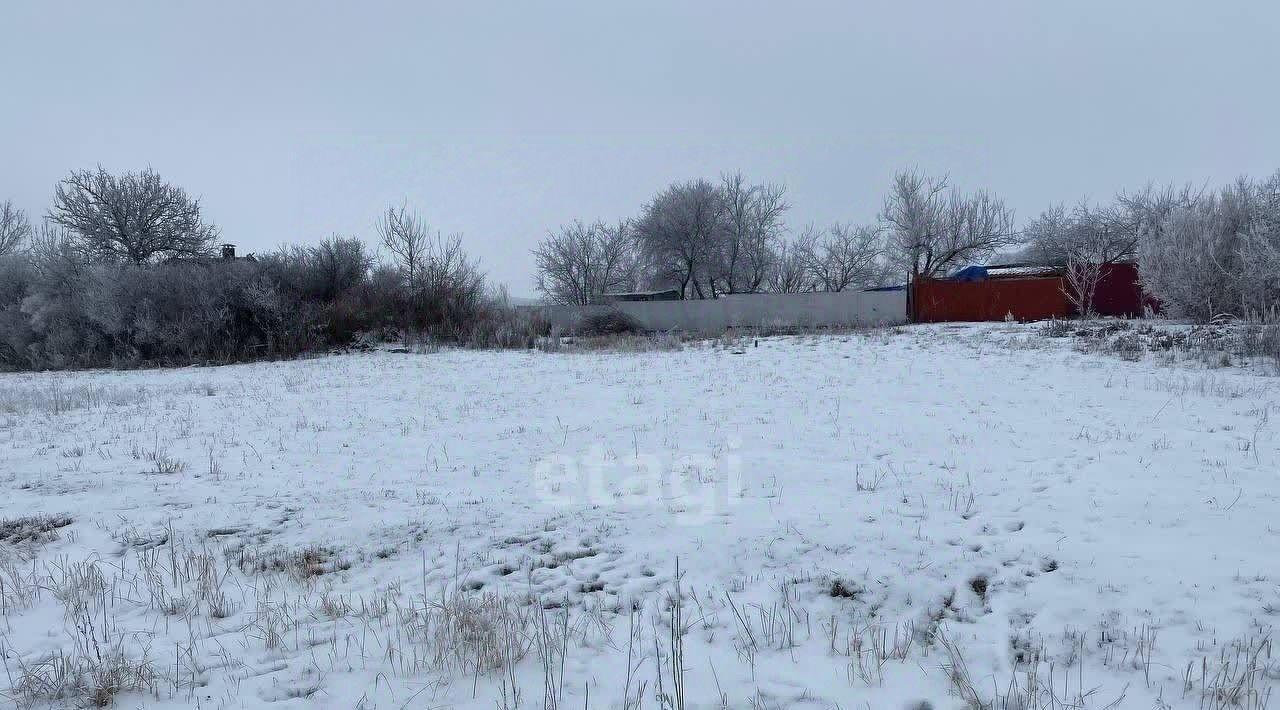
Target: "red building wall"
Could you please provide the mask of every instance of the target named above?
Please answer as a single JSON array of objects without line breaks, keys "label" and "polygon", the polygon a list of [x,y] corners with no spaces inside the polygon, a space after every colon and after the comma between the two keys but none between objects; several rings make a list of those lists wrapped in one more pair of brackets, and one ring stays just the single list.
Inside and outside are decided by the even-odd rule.
[{"label": "red building wall", "polygon": [[1072,311],[1061,286],[1062,280],[1057,277],[1042,278],[994,279],[966,282],[920,279],[914,283],[911,291],[913,318],[914,322],[1003,321],[1010,312],[1016,320],[1038,320],[1065,316]]},{"label": "red building wall", "polygon": [[[987,321],[1004,320],[1008,314],[1021,321],[1069,317],[1077,314],[1065,292],[1065,278],[1058,276],[1025,278],[998,278],[968,282],[925,279],[918,279],[911,287],[911,311],[914,322]],[[1144,296],[1139,283],[1136,266],[1132,264],[1109,264],[1104,267],[1095,293],[1094,308],[1100,315],[1133,317],[1142,315],[1144,305],[1153,306],[1153,302]]]},{"label": "red building wall", "polygon": [[1094,297],[1094,310],[1102,316],[1137,317],[1144,314],[1144,306],[1159,311],[1157,302],[1144,294],[1138,279],[1137,265],[1129,263],[1105,264]]}]

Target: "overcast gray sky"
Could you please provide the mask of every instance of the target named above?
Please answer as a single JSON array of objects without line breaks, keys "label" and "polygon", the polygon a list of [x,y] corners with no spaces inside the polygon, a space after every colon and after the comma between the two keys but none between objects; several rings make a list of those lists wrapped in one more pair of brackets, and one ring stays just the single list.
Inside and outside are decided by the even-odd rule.
[{"label": "overcast gray sky", "polygon": [[54,183],[71,170],[101,164],[116,172],[150,167],[199,196],[226,239],[249,251],[341,233],[373,239],[373,222],[384,205],[407,201],[444,232],[459,232],[493,278],[520,295],[533,294],[529,249],[551,227],[571,219],[630,217],[659,188],[672,181],[740,169],[751,178],[786,183],[794,206],[788,223],[873,220],[892,172],[907,165],[950,174],[956,184],[998,192],[1026,219],[1052,202],[1099,197],[1152,180],[1218,184],[1243,173],[1266,175],[1280,166],[1280,2],[787,2],[500,3],[356,2],[63,3],[4,0],[0,5],[1,193],[34,214],[45,211]]}]

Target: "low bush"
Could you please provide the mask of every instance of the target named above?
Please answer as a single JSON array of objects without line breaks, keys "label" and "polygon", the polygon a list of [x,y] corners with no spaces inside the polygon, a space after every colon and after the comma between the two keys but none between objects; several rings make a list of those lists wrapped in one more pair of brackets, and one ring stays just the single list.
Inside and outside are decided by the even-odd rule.
[{"label": "low bush", "polygon": [[504,297],[489,293],[483,273],[457,250],[451,269],[409,280],[397,268],[375,267],[360,240],[332,237],[313,247],[289,247],[252,259],[183,258],[152,264],[101,262],[62,242],[51,239],[20,253],[0,257],[0,370],[35,370],[92,367],[133,367],[223,363],[287,357],[351,346],[367,349],[376,341],[402,338],[475,347],[532,347],[536,338],[550,330],[530,312],[509,307]]},{"label": "low bush", "polygon": [[1055,318],[1052,318],[1044,323],[1041,327],[1041,334],[1046,337],[1065,337],[1071,333],[1071,326],[1067,321]]},{"label": "low bush", "polygon": [[576,329],[581,335],[606,335],[637,334],[645,331],[640,323],[626,313],[616,309],[611,309],[603,312],[585,315],[579,322]]},{"label": "low bush", "polygon": [[1274,323],[1248,324],[1242,328],[1240,333],[1241,353],[1244,357],[1255,357],[1269,359],[1280,367],[1280,324]]}]

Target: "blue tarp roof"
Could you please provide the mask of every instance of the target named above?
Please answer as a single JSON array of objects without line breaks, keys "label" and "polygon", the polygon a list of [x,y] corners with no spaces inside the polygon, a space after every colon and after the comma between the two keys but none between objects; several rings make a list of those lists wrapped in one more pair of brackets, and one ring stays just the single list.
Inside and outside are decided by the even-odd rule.
[{"label": "blue tarp roof", "polygon": [[988,278],[988,272],[987,267],[980,265],[971,265],[958,270],[947,277],[948,280],[957,281],[981,281]]}]

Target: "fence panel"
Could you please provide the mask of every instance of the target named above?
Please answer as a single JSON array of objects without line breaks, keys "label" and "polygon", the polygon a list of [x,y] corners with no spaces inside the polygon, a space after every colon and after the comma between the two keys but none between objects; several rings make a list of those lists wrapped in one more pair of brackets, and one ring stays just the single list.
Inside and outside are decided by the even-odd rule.
[{"label": "fence panel", "polygon": [[702,300],[623,302],[606,305],[538,307],[543,315],[562,332],[576,332],[585,318],[617,310],[635,319],[644,329],[658,331],[719,332],[729,328],[762,327],[853,327],[898,324],[907,322],[906,295],[904,291],[896,291],[783,294],[736,294],[717,299]]}]

